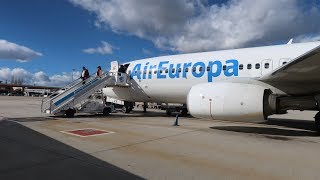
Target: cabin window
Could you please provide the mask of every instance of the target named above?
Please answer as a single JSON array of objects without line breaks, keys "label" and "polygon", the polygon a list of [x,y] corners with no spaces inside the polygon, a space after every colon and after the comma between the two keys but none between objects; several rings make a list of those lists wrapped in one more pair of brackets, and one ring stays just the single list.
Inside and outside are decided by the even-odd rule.
[{"label": "cabin window", "polygon": [[164,70],[159,70],[160,73],[164,72],[162,71]]},{"label": "cabin window", "polygon": [[283,65],[287,63],[285,60],[282,64]]},{"label": "cabin window", "polygon": [[157,70],[156,71],[155,69],[154,74],[157,74]]},{"label": "cabin window", "polygon": [[223,65],[223,69],[225,72],[226,68],[226,65]]},{"label": "cabin window", "polygon": [[167,70],[166,68],[165,73],[168,73],[168,69]]},{"label": "cabin window", "polygon": [[144,69],[143,74],[147,74],[146,69],[145,71]]},{"label": "cabin window", "polygon": [[178,72],[180,73],[181,72],[181,68],[178,68]]},{"label": "cabin window", "polygon": [[188,72],[188,68],[185,68],[185,72]]},{"label": "cabin window", "polygon": [[152,74],[152,72],[153,71],[149,70],[149,74]]},{"label": "cabin window", "polygon": [[260,64],[258,63],[255,64],[255,69],[260,69]]},{"label": "cabin window", "polygon": [[193,67],[192,70],[194,73],[196,71],[196,67]]},{"label": "cabin window", "polygon": [[243,64],[240,64],[239,66],[239,70],[242,70],[243,68]]},{"label": "cabin window", "polygon": [[202,72],[203,68],[201,67],[199,67],[199,72]]},{"label": "cabin window", "polygon": [[172,68],[172,73],[175,73],[175,68]]},{"label": "cabin window", "polygon": [[252,67],[252,65],[251,64],[247,64],[247,69],[251,69]]},{"label": "cabin window", "polygon": [[264,69],[269,69],[270,66],[269,63],[265,63],[264,67],[266,68]]},{"label": "cabin window", "polygon": [[208,65],[207,70],[208,71],[210,71],[210,67]]}]

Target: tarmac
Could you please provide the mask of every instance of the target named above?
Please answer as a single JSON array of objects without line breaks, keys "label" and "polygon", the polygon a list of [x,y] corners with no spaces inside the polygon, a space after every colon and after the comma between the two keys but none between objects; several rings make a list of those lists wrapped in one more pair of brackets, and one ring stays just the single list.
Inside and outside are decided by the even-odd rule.
[{"label": "tarmac", "polygon": [[[290,111],[288,115],[276,116],[271,116],[267,122],[258,124],[252,123],[197,119],[190,117],[179,117],[179,126],[173,126],[175,119],[175,115],[168,117],[164,111],[149,109],[147,113],[143,113],[142,109],[137,109],[131,114],[114,113],[107,117],[101,115],[79,114],[72,118],[49,116],[40,112],[41,99],[34,97],[16,97],[0,96],[0,180],[13,179],[320,179],[319,166],[320,157],[318,153],[320,146],[320,135],[314,131],[313,122],[313,117],[316,112],[301,111]],[[84,128],[90,128],[107,131],[111,133],[85,137],[65,133],[70,130],[78,130]]]}]

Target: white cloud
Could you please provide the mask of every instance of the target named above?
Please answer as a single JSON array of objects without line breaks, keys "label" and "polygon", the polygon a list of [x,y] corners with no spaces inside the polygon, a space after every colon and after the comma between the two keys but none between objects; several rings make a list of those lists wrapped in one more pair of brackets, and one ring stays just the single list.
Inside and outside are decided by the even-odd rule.
[{"label": "white cloud", "polygon": [[320,41],[320,34],[318,35],[305,35],[299,36],[295,39],[292,41],[297,42],[309,42]]},{"label": "white cloud", "polygon": [[201,13],[201,15],[189,21],[189,22],[185,27],[186,31],[182,35],[178,35],[169,40],[169,44],[176,50],[186,52],[192,52],[200,50],[209,50],[235,48],[242,47],[253,46],[259,44],[264,44],[286,39],[304,34],[315,32],[320,32],[320,24],[318,20],[320,17],[319,9],[302,9],[296,0],[272,0],[264,1],[240,0],[238,1],[234,0],[221,6],[215,6],[207,7],[206,10]]},{"label": "white cloud", "polygon": [[12,59],[17,60],[20,62],[25,62],[32,59],[37,57],[42,56],[42,54],[24,46],[19,45],[14,43],[3,40],[0,39],[0,59]]},{"label": "white cloud", "polygon": [[76,79],[80,76],[80,72],[64,72],[61,74],[50,76],[48,76],[45,72],[41,71],[34,73],[33,73],[21,68],[12,68],[14,69],[6,68],[0,68],[0,79],[4,84],[7,80],[7,83],[11,83],[12,80],[19,80],[23,81],[23,84],[36,85],[51,86],[62,87],[71,82],[72,80],[72,73],[75,80]]},{"label": "white cloud", "polygon": [[149,50],[144,48],[142,48],[142,52],[147,55],[151,55],[153,53]]},{"label": "white cloud", "polygon": [[123,32],[138,36],[139,37],[148,37],[165,34],[169,34],[176,31],[193,15],[195,6],[193,1],[187,0],[163,0],[159,1],[145,0],[129,0],[125,1],[121,0],[70,0],[72,3],[96,14],[98,22],[108,25],[114,32]]},{"label": "white cloud", "polygon": [[113,53],[113,49],[115,49],[114,47],[107,42],[103,41],[101,41],[102,46],[101,44],[101,46],[96,48],[92,48],[84,49],[83,52],[90,54],[100,54],[104,55],[107,54],[111,54]]},{"label": "white cloud", "polygon": [[310,34],[320,35],[320,18],[319,5],[315,0],[311,0],[307,2],[295,0],[260,0],[256,1],[248,0],[231,0],[219,5],[209,5],[207,0],[178,0],[174,1],[170,0],[155,1],[147,0],[130,0],[126,1],[118,0],[69,0],[74,4],[88,10],[96,15],[99,26],[104,25],[117,33],[123,33],[150,40],[159,48],[168,49],[183,52],[191,52],[221,49],[244,47],[274,43],[296,37],[307,36]]}]

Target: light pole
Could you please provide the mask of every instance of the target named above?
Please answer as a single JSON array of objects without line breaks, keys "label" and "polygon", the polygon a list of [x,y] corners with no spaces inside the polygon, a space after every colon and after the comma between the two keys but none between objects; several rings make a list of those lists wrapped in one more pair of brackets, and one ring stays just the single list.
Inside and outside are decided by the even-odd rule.
[{"label": "light pole", "polygon": [[72,69],[72,83],[73,81],[73,77],[75,69]]}]

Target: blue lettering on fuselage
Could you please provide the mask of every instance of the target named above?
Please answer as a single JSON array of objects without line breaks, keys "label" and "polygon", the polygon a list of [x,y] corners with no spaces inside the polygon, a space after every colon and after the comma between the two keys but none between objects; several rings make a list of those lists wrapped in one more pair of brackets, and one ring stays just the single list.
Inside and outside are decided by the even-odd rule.
[{"label": "blue lettering on fuselage", "polygon": [[150,71],[155,70],[158,72],[154,76],[158,79],[164,79],[169,78],[173,79],[178,78],[187,78],[188,71],[193,77],[200,78],[206,74],[208,82],[213,82],[213,79],[220,76],[222,72],[226,77],[238,76],[238,68],[239,64],[238,60],[235,59],[225,60],[224,64],[227,68],[223,71],[223,64],[220,60],[213,61],[209,61],[207,65],[201,61],[193,63],[194,62],[187,62],[182,64],[180,63],[174,64],[170,64],[169,61],[162,61],[157,65],[153,65],[148,62],[145,63],[143,69],[141,63],[136,64],[130,74],[130,78],[145,79],[152,79],[151,71],[146,77],[147,71],[148,66]]}]

